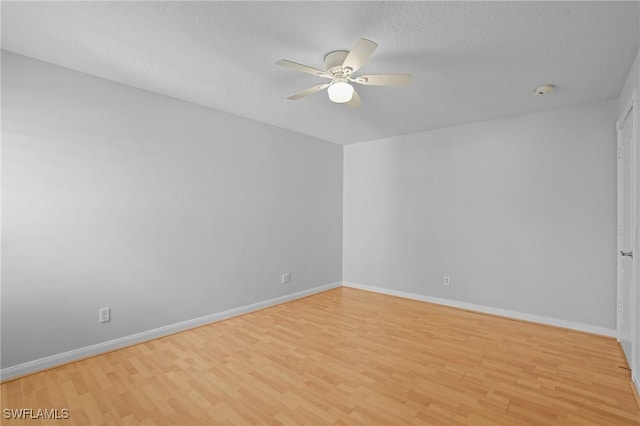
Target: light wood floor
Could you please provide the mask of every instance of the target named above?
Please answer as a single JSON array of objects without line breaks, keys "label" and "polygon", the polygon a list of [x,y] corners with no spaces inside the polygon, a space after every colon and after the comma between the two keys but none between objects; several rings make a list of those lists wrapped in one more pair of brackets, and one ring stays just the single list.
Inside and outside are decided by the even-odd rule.
[{"label": "light wood floor", "polygon": [[[102,355],[2,384],[1,408],[69,408],[70,419],[57,421],[61,425],[173,424],[178,425],[239,424],[276,424],[314,425],[329,424],[391,425],[412,424],[526,425],[563,424],[588,425],[639,425],[640,419],[623,356],[614,339],[511,320],[346,288],[342,288]],[[27,422],[0,419],[3,425],[23,424]],[[30,424],[51,424],[41,419]]]}]

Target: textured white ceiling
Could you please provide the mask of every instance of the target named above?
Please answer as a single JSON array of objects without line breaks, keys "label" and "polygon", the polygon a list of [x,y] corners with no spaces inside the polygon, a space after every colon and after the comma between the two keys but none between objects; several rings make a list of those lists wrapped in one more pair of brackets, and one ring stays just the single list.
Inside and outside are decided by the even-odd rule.
[{"label": "textured white ceiling", "polygon": [[[2,48],[69,68],[338,143],[345,144],[617,97],[639,45],[639,10],[636,2],[205,2],[2,2]],[[378,42],[379,48],[359,73],[413,73],[413,82],[407,87],[396,88],[356,86],[364,105],[357,110],[331,103],[324,92],[293,102],[285,97],[326,80],[273,65],[276,60],[283,58],[322,68],[324,55],[330,51],[349,48],[359,36]],[[536,97],[531,92],[543,83],[553,83],[559,88],[552,96]]]}]

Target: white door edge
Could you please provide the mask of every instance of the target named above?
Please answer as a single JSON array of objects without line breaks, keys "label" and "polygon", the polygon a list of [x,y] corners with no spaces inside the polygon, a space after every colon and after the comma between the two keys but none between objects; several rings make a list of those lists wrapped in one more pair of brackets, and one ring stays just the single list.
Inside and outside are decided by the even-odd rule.
[{"label": "white door edge", "polygon": [[632,138],[629,155],[632,169],[630,194],[632,210],[630,227],[632,235],[632,248],[634,252],[631,271],[632,273],[630,291],[629,310],[629,326],[631,345],[631,358],[628,363],[632,371],[632,377],[637,383],[640,376],[640,317],[639,313],[640,303],[639,279],[640,275],[640,238],[638,227],[640,223],[640,208],[638,204],[640,197],[635,196],[640,188],[638,168],[640,164],[640,152],[638,138],[639,120],[638,105],[638,90],[634,89],[631,97],[616,124],[617,140],[617,222],[616,230],[617,246],[616,256],[617,260],[617,281],[616,328],[618,341],[621,341],[621,319],[620,306],[623,306],[622,261],[619,251],[630,248],[623,247],[623,237],[620,231],[623,220],[623,200],[622,161],[621,151],[623,146],[622,135],[623,124],[631,113],[632,123]]}]

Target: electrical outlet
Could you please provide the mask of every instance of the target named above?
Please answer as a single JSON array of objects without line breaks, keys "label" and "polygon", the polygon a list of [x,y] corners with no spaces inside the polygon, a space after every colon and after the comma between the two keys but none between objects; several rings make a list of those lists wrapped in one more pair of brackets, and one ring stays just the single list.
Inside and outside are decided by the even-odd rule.
[{"label": "electrical outlet", "polygon": [[100,308],[99,311],[99,322],[101,323],[110,321],[110,308],[108,307],[106,308]]},{"label": "electrical outlet", "polygon": [[445,286],[449,286],[450,284],[450,277],[448,276],[444,276],[444,284]]},{"label": "electrical outlet", "polygon": [[286,284],[290,282],[290,273],[283,273],[282,276],[281,280],[282,284]]}]

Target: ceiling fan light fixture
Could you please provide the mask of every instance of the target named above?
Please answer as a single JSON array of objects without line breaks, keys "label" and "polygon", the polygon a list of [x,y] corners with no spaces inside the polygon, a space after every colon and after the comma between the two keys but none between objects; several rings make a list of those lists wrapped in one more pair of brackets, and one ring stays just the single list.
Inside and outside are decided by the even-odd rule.
[{"label": "ceiling fan light fixture", "polygon": [[321,91],[327,89],[329,99],[335,103],[345,103],[351,108],[359,107],[362,103],[360,98],[351,83],[372,86],[406,86],[411,80],[411,74],[377,74],[356,76],[354,75],[369,58],[376,49],[378,45],[373,41],[362,38],[355,43],[350,51],[343,50],[333,51],[327,54],[324,59],[325,65],[325,71],[316,68],[283,59],[276,61],[276,65],[282,66],[319,77],[329,79],[330,82],[316,85],[289,96],[288,100],[297,100]]},{"label": "ceiling fan light fixture", "polygon": [[332,102],[339,103],[345,103],[350,101],[353,97],[354,89],[350,84],[344,81],[339,81],[332,84],[328,87],[328,94],[329,98]]}]

